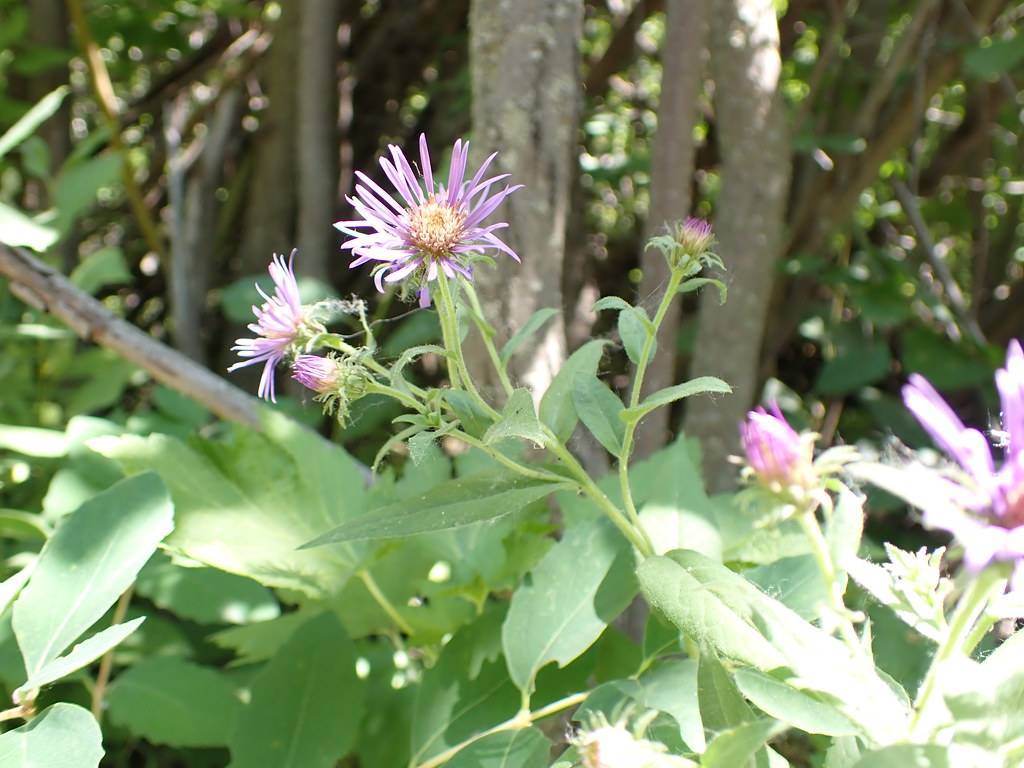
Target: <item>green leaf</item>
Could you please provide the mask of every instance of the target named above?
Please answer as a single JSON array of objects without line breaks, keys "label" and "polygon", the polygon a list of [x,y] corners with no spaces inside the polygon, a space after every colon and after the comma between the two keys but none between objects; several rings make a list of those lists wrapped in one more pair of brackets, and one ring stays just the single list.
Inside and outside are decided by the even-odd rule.
[{"label": "green leaf", "polygon": [[459,420],[462,431],[473,437],[482,439],[492,423],[491,417],[476,402],[473,397],[463,390],[449,389],[443,390],[443,396],[450,406]]},{"label": "green leaf", "polygon": [[8,449],[17,453],[38,458],[55,458],[64,456],[67,451],[67,440],[65,434],[59,431],[33,427],[23,427],[7,425],[0,425],[0,448]]},{"label": "green leaf", "polygon": [[559,314],[559,310],[552,308],[541,308],[534,312],[524,325],[507,341],[500,351],[499,358],[502,364],[506,365],[516,350],[536,333],[550,320]]},{"label": "green leaf", "polygon": [[180,747],[226,747],[242,704],[228,679],[218,671],[175,658],[156,657],[145,660],[118,675],[106,697],[111,721],[151,743]]},{"label": "green leaf", "polygon": [[617,296],[609,296],[600,298],[592,307],[592,310],[596,312],[610,309],[627,310],[632,310],[633,306],[623,299]]},{"label": "green leaf", "polygon": [[0,158],[34,133],[36,129],[57,111],[66,96],[71,91],[68,86],[62,85],[46,95],[0,137]]},{"label": "green leaf", "polygon": [[446,481],[421,494],[369,511],[364,515],[335,528],[302,545],[302,550],[339,542],[399,538],[430,532],[458,528],[480,522],[492,520],[517,511],[560,488],[560,484],[529,478],[503,471],[494,471]]},{"label": "green leaf", "polygon": [[936,745],[897,744],[864,754],[854,765],[854,768],[908,768],[921,766],[923,768],[952,768],[947,747]]},{"label": "green leaf", "polygon": [[500,420],[492,425],[484,435],[484,441],[489,444],[497,442],[504,439],[516,437],[531,441],[540,448],[544,445],[545,439],[541,423],[537,417],[532,397],[530,391],[524,388],[519,388],[513,392],[502,411]]},{"label": "green leaf", "polygon": [[642,706],[657,709],[671,715],[679,725],[680,735],[688,747],[699,753],[704,751],[706,744],[698,700],[698,673],[697,662],[692,659],[671,659],[657,665],[640,677],[636,690],[629,692]]},{"label": "green leaf", "polygon": [[566,361],[550,384],[541,401],[539,412],[541,421],[553,430],[556,436],[564,442],[570,438],[577,423],[578,418],[572,398],[572,389],[577,375],[595,375],[607,342],[603,340],[591,340],[575,351]]},{"label": "green leaf", "polygon": [[294,589],[312,597],[322,597],[340,588],[360,563],[364,554],[349,547],[335,547],[314,552],[297,551],[300,545],[333,526],[357,517],[365,508],[364,480],[356,464],[344,450],[279,414],[265,415],[263,433],[235,426],[226,440],[201,443],[203,453],[167,435],[104,437],[89,441],[90,448],[118,462],[128,474],[153,469],[165,480],[175,503],[177,526],[166,545],[173,552],[209,566],[254,579],[267,586]]},{"label": "green leaf", "polygon": [[[719,733],[711,740],[701,759],[701,768],[736,768],[747,765],[749,760],[771,739],[786,729],[786,725],[771,719],[761,719],[742,724]],[[767,754],[763,764],[767,766]]]},{"label": "green leaf", "polygon": [[158,555],[140,572],[136,585],[136,593],[152,601],[155,605],[180,617],[204,624],[244,624],[275,619],[280,613],[279,603],[267,588],[250,579],[210,568],[179,567],[165,557]]},{"label": "green leaf", "polygon": [[887,375],[893,361],[887,344],[883,341],[863,336],[859,331],[846,332],[842,327],[836,335],[837,352],[835,357],[825,362],[820,371],[815,386],[815,391],[824,395],[842,395],[854,392],[868,385],[879,381]]},{"label": "green leaf", "polygon": [[0,242],[13,247],[22,246],[30,248],[38,252],[44,252],[58,240],[58,234],[55,230],[37,223],[22,212],[4,203],[0,203]]},{"label": "green leaf", "polygon": [[81,160],[67,162],[61,170],[53,185],[53,201],[58,214],[51,225],[59,232],[64,233],[68,232],[75,219],[94,205],[101,188],[119,185],[124,162],[123,152],[108,150]]},{"label": "green leaf", "polygon": [[606,625],[626,607],[636,594],[636,584],[632,577],[633,558],[631,546],[605,518],[598,519],[570,528],[559,542],[551,548],[513,595],[503,628],[502,641],[511,678],[522,691],[532,692],[538,670],[553,660],[563,667],[581,654],[602,634]]},{"label": "green leaf", "polygon": [[92,715],[84,708],[66,703],[58,703],[49,707],[25,725],[0,735],[0,764],[6,768],[96,768],[104,754],[100,729]]},{"label": "green leaf", "polygon": [[70,652],[47,663],[40,669],[31,675],[28,680],[15,691],[15,696],[19,696],[25,692],[40,688],[64,677],[90,664],[134,632],[145,621],[143,616],[134,620],[114,625],[95,634],[86,640],[74,646]]},{"label": "green leaf", "polygon": [[732,391],[730,386],[720,379],[710,376],[702,376],[677,385],[660,390],[652,394],[634,408],[628,408],[623,411],[620,416],[626,423],[637,422],[653,410],[681,399],[700,394],[730,394]]},{"label": "green leaf", "polygon": [[712,278],[698,277],[688,279],[681,283],[679,287],[679,293],[686,293],[696,291],[705,286],[712,285],[716,287],[719,293],[720,304],[725,304],[727,296],[727,286],[720,280]]},{"label": "green leaf", "polygon": [[5,580],[0,585],[0,616],[3,615],[27,582],[35,566],[33,561]]},{"label": "green leaf", "polygon": [[91,295],[103,288],[112,285],[117,285],[130,282],[132,278],[122,248],[111,246],[98,249],[81,260],[71,273],[70,281],[83,291]]},{"label": "green leaf", "polygon": [[85,503],[65,520],[43,548],[31,579],[14,604],[13,625],[29,678],[33,678],[101,617],[133,582],[138,572],[173,526],[173,509],[165,487],[153,473],[122,481]]},{"label": "green leaf", "polygon": [[904,736],[910,712],[904,699],[869,665],[851,658],[849,650],[839,641],[804,620],[776,600],[770,598],[738,574],[692,551],[675,551],[664,557],[649,558],[637,569],[643,591],[650,603],[693,639],[714,648],[719,654],[765,671],[789,669],[793,675],[785,681],[802,690],[823,694],[847,717],[877,742],[892,741]]},{"label": "green leaf", "polygon": [[715,733],[756,720],[753,711],[743,697],[729,672],[717,657],[713,648],[705,647],[700,654],[697,666],[697,695],[701,720],[706,731],[710,733]]},{"label": "green leaf", "polygon": [[[639,364],[643,353],[643,349],[649,337],[653,335],[653,327],[644,310],[639,307],[630,307],[620,312],[618,318],[618,330],[628,357],[632,363]],[[656,341],[651,345],[650,356],[654,356],[656,349]]]},{"label": "green leaf", "polygon": [[445,764],[449,768],[547,768],[551,742],[536,728],[530,727],[522,729],[498,732],[473,743]]},{"label": "green leaf", "polygon": [[330,612],[309,621],[296,632],[252,682],[250,703],[241,710],[230,743],[233,768],[333,768],[341,758],[351,750],[363,712],[364,688],[355,671],[356,655],[354,646],[337,618]]},{"label": "green leaf", "polygon": [[789,686],[769,676],[751,669],[739,669],[733,675],[739,689],[748,700],[768,715],[808,733],[838,736],[859,734],[860,730],[832,705]]},{"label": "green leaf", "polygon": [[425,672],[417,691],[411,734],[412,764],[420,764],[493,725],[514,717],[520,704],[519,692],[509,678],[505,663],[501,658],[501,611],[492,605],[475,623],[460,630],[448,644],[443,647],[437,663]]},{"label": "green leaf", "polygon": [[575,378],[572,393],[573,402],[579,417],[599,442],[614,456],[618,457],[621,452],[625,424],[619,417],[624,408],[620,399],[604,384],[593,375],[581,374]]},{"label": "green leaf", "polygon": [[982,45],[966,53],[964,57],[964,64],[967,71],[979,78],[994,81],[999,77],[1013,69],[1024,60],[1024,34],[1019,33],[1008,39],[995,40],[987,45]]}]

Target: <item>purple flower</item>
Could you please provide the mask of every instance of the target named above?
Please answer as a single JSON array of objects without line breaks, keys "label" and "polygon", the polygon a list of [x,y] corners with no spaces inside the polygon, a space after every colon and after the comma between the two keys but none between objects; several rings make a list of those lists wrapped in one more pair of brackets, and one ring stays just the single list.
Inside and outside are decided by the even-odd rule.
[{"label": "purple flower", "polygon": [[677,238],[681,245],[693,255],[698,255],[707,250],[714,238],[710,222],[696,217],[688,217],[677,232]]},{"label": "purple flower", "polygon": [[748,412],[747,419],[740,426],[741,440],[748,465],[761,480],[789,485],[800,482],[811,462],[810,447],[813,451],[813,444],[805,440],[789,425],[777,405],[773,403],[770,413],[761,408]]},{"label": "purple flower", "polygon": [[275,254],[268,270],[275,287],[273,296],[269,296],[257,285],[257,289],[265,300],[261,307],[252,306],[257,321],[248,325],[249,329],[258,337],[237,339],[233,349],[243,360],[229,367],[229,372],[262,362],[264,366],[258,389],[258,396],[275,402],[274,368],[285,357],[299,334],[306,320],[292,266],[295,254],[293,250],[286,264],[282,255]]},{"label": "purple flower", "polygon": [[935,441],[963,470],[956,479],[945,477],[935,479],[954,505],[924,508],[925,526],[947,530],[964,546],[964,564],[971,572],[979,571],[994,561],[1015,562],[1013,589],[1024,588],[1024,436],[1024,353],[1019,342],[1010,341],[1005,368],[997,371],[995,378],[1002,406],[1003,428],[1007,436],[1001,464],[997,467],[988,441],[980,431],[966,427],[932,386],[920,375],[913,374],[903,389],[904,403]]},{"label": "purple flower", "polygon": [[504,252],[519,262],[517,254],[493,233],[509,225],[505,222],[483,224],[507,196],[522,186],[507,186],[496,192],[491,189],[509,174],[500,174],[485,179],[484,174],[497,153],[490,155],[469,181],[465,179],[469,145],[460,139],[455,142],[447,184],[435,183],[425,136],[419,139],[420,165],[418,177],[399,146],[389,145],[390,159],[382,157],[379,164],[397,192],[400,202],[365,174],[357,171],[356,196],[347,198],[360,218],[336,223],[335,227],[351,237],[341,248],[351,250],[355,257],[349,267],[355,267],[370,261],[378,262],[374,274],[377,290],[384,292],[384,283],[395,283],[411,277],[419,287],[420,306],[430,304],[429,282],[437,279],[439,268],[449,279],[459,274],[468,279],[473,278],[469,262],[472,256],[491,250]]},{"label": "purple flower", "polygon": [[339,371],[336,361],[330,358],[304,354],[296,357],[292,365],[292,378],[307,388],[319,394],[325,394],[338,388]]}]

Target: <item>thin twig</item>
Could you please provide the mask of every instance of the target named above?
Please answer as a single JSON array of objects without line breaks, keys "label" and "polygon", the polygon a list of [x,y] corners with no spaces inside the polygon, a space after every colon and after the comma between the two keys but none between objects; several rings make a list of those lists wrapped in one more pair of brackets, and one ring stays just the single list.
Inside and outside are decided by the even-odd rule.
[{"label": "thin twig", "polygon": [[[91,710],[95,719],[99,722],[101,718],[106,691],[112,669],[114,649],[110,648],[104,655],[101,660],[92,694]],[[112,615],[111,626],[117,625],[123,622],[133,594],[133,586],[129,586],[119,598]]]},{"label": "thin twig", "polygon": [[98,104],[108,123],[111,133],[110,142],[114,150],[122,155],[122,180],[131,209],[148,247],[159,256],[162,263],[166,263],[166,250],[160,237],[158,228],[146,204],[142,193],[134,177],[121,135],[121,121],[112,83],[100,50],[91,32],[81,0],[66,0],[74,28],[85,58]]},{"label": "thin twig", "polygon": [[917,234],[920,247],[943,287],[945,293],[955,315],[974,341],[980,345],[986,344],[985,337],[976,319],[972,315],[962,292],[954,277],[946,264],[936,251],[934,241],[921,213],[916,198],[902,180],[893,180],[893,188],[911,225]]}]

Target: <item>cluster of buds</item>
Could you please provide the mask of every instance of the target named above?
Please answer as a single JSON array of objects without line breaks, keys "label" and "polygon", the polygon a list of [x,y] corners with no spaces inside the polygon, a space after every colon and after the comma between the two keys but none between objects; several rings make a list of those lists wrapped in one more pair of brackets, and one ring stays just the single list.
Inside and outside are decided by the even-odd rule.
[{"label": "cluster of buds", "polygon": [[696,764],[684,758],[667,754],[667,748],[662,743],[642,738],[647,726],[657,713],[653,711],[646,716],[638,719],[632,729],[627,728],[628,717],[622,717],[611,724],[604,713],[590,713],[586,723],[571,740],[579,753],[584,768],[687,768]]}]

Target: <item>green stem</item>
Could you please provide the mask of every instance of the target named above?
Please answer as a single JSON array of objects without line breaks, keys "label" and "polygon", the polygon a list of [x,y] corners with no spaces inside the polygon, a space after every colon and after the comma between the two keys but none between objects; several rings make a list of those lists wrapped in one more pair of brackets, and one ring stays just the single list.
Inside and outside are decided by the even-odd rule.
[{"label": "green stem", "polygon": [[520,463],[502,453],[497,449],[470,435],[461,430],[453,430],[449,434],[453,437],[484,452],[496,461],[524,476],[551,482],[565,483],[568,478],[545,470],[535,469]]},{"label": "green stem", "polygon": [[[334,333],[323,333],[311,340],[314,347],[325,347],[359,359],[362,364],[375,373],[391,381],[391,371],[377,361],[372,356],[361,354],[362,351],[350,345]],[[426,393],[423,389],[407,382],[410,391],[417,397],[423,398]]]},{"label": "green stem", "polygon": [[952,617],[945,637],[936,651],[918,693],[914,706],[915,711],[911,725],[911,739],[920,738],[925,714],[936,690],[939,671],[943,664],[956,655],[969,653],[968,645],[973,635],[976,622],[984,613],[991,599],[1002,593],[1006,584],[1006,569],[1004,565],[987,567],[973,579],[960,599]]},{"label": "green stem", "polygon": [[[658,331],[683,279],[682,273],[678,270],[672,272],[669,282],[652,322],[653,328],[646,336],[637,365],[629,401],[629,407],[634,408],[639,404],[646,371],[651,359]],[[622,446],[618,464],[618,474],[624,506],[627,514],[637,528],[642,530],[638,514],[632,494],[629,478],[629,460],[632,452],[635,433],[639,421],[630,421],[625,428]]]},{"label": "green stem", "polygon": [[638,525],[634,525],[594,482],[586,471],[547,426],[543,427],[545,438],[545,447],[560,459],[576,480],[582,492],[594,501],[616,526],[637,549],[642,558],[654,556],[654,548],[645,531]]},{"label": "green stem", "polygon": [[482,338],[489,357],[506,395],[511,396],[514,390],[513,386],[510,380],[493,341],[494,329],[485,320],[481,304],[474,287],[468,281],[462,280],[460,284],[468,297],[473,310],[472,317]]},{"label": "green stem", "polygon": [[382,591],[367,569],[362,569],[356,572],[356,576],[361,580],[369,593],[374,600],[403,633],[410,637],[414,634],[414,630],[399,613],[396,608]]},{"label": "green stem", "polygon": [[397,400],[410,409],[423,414],[425,409],[424,405],[412,397],[391,386],[372,381],[367,383],[366,388],[366,392],[384,395]]},{"label": "green stem", "polygon": [[454,388],[461,384],[483,410],[493,419],[497,420],[501,415],[481,396],[466,367],[458,334],[458,327],[455,303],[447,277],[439,269],[437,283],[439,289],[436,296],[439,315],[445,347],[448,353],[449,373]]},{"label": "green stem", "polygon": [[415,757],[411,765],[415,768],[437,768],[445,764],[465,748],[486,737],[503,731],[523,729],[529,726],[533,723],[558,713],[564,710],[582,703],[589,694],[584,692],[570,695],[545,706],[533,712],[527,711],[520,712],[514,717],[502,723],[473,736],[457,744],[423,763],[415,763]]},{"label": "green stem", "polygon": [[838,630],[844,642],[855,656],[863,656],[864,651],[845,605],[842,589],[828,543],[817,520],[815,506],[797,514],[798,523],[810,542],[814,559],[828,591],[830,607],[838,623]]}]

